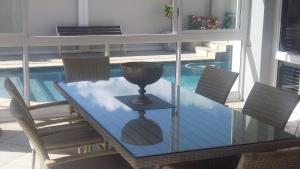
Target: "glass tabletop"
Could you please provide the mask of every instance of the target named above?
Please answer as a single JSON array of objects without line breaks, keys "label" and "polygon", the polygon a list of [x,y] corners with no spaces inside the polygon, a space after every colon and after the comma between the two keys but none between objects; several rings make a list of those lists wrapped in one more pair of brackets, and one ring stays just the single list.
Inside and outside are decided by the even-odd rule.
[{"label": "glass tabletop", "polygon": [[173,84],[163,79],[161,79],[155,83],[146,87],[147,93],[152,94],[165,101],[171,103],[174,107],[161,109],[134,111],[128,106],[117,99],[116,96],[136,95],[138,90],[137,86],[128,82],[123,77],[113,78],[107,81],[87,82],[88,81],[69,83],[65,83],[61,82],[57,84],[61,91],[73,99],[92,118],[102,127],[122,146],[135,158],[189,151],[211,149],[229,146],[267,142],[279,140],[292,139],[296,137],[241,113],[232,110],[225,106],[200,95],[194,93],[183,88],[177,87]]}]

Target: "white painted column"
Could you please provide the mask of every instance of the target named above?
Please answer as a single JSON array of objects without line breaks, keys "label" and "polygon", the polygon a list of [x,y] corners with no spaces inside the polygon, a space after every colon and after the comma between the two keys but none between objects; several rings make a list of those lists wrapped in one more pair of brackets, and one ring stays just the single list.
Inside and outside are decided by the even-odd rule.
[{"label": "white painted column", "polygon": [[89,24],[89,11],[88,0],[78,0],[78,25],[81,26],[88,26]]},{"label": "white painted column", "polygon": [[273,54],[272,50],[273,48],[274,14],[274,10],[276,1],[272,0],[267,0],[263,1],[258,0],[252,1],[251,14],[251,20],[249,34],[249,40],[246,51],[245,65],[244,94],[244,99],[247,98],[255,82],[259,82],[264,83],[268,85],[272,85],[272,72],[271,72],[273,60]]},{"label": "white painted column", "polygon": [[28,50],[28,46],[23,46],[23,75],[24,83],[23,81],[24,85],[24,98],[27,105],[30,105],[30,81],[29,76],[30,78],[29,71],[29,61],[28,56],[29,58],[28,54],[29,54]]},{"label": "white painted column", "polygon": [[[89,26],[89,11],[88,0],[78,0],[78,26]],[[83,45],[85,46],[79,46],[80,51],[87,52],[89,51],[89,46],[87,45]]]},{"label": "white painted column", "polygon": [[[29,106],[30,104],[30,77],[29,72],[30,74],[29,67],[29,52],[28,50],[29,46],[24,46],[26,45],[22,46],[23,52],[22,58],[23,70],[23,87],[24,85],[23,91],[25,103]],[[28,19],[29,21],[28,14],[29,10],[28,12],[29,1],[28,0],[24,0],[22,6],[22,29],[24,38],[29,36],[28,29]]]},{"label": "white painted column", "polygon": [[172,5],[173,9],[172,20],[172,24],[171,22],[172,26],[172,33],[174,34],[178,32],[178,14],[177,16],[178,12],[178,6],[177,8],[178,4],[179,1],[177,0],[173,0]]}]

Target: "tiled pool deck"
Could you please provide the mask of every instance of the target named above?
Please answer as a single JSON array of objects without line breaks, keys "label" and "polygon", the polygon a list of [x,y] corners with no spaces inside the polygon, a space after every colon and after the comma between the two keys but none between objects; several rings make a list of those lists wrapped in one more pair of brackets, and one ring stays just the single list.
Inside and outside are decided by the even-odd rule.
[{"label": "tiled pool deck", "polygon": [[[146,61],[163,62],[167,62],[176,61],[176,52],[160,51],[136,51],[134,52],[126,52],[126,54],[121,54],[117,52],[113,53],[110,57],[110,64],[118,64],[126,62],[139,61]],[[35,67],[56,66],[62,66],[62,62],[61,58],[57,55],[29,55],[29,61],[30,67]],[[0,69],[7,68],[18,68],[22,67],[22,56],[0,56]],[[182,56],[182,61],[193,60],[214,60],[216,55],[198,55],[197,53],[193,53],[189,52],[190,53],[182,53],[181,58]],[[96,55],[103,56],[103,53],[76,53],[72,54],[66,54],[69,56],[73,55],[77,56]]]}]

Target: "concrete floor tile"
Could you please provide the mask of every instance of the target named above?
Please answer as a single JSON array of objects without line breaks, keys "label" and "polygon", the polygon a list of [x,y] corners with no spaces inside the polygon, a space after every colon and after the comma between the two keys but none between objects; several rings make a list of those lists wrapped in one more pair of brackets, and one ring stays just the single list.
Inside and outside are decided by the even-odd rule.
[{"label": "concrete floor tile", "polygon": [[17,123],[0,123],[1,132],[0,137],[0,142],[4,142],[3,141],[15,136],[17,136],[19,134],[23,133],[20,127]]},{"label": "concrete floor tile", "polygon": [[30,148],[16,145],[5,143],[0,143],[0,168],[5,165],[18,158],[22,156],[28,154],[26,153],[30,153],[30,151],[28,151]]},{"label": "concrete floor tile", "polygon": [[[22,155],[6,164],[1,167],[0,165],[0,169],[2,168],[9,169],[31,169],[32,155],[31,153],[27,153],[23,155]],[[36,167],[38,167],[38,165],[37,163]],[[38,164],[38,160],[37,162]]]},{"label": "concrete floor tile", "polygon": [[29,141],[28,140],[24,133],[19,133],[21,134],[18,134],[2,141],[2,143],[7,143],[17,145],[24,147],[30,147]]}]

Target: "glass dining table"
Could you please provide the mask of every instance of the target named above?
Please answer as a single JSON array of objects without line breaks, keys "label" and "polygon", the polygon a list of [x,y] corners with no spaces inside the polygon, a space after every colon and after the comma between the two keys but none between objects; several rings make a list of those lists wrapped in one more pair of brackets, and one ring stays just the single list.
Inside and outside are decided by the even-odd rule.
[{"label": "glass dining table", "polygon": [[153,84],[146,87],[147,93],[152,95],[156,98],[161,101],[161,106],[142,106],[135,107],[120,98],[132,98],[133,95],[137,95],[139,88],[135,85],[128,82],[122,76],[104,81],[91,82],[87,81],[68,83],[60,82],[56,83],[56,87],[69,103],[77,109],[81,116],[87,120],[104,138],[109,144],[129,162],[133,168],[142,168],[154,166],[161,166],[174,163],[236,155],[247,152],[268,151],[300,145],[300,138],[279,129],[273,127],[249,116],[233,110],[225,106],[193,92],[177,86],[170,82],[162,79]]}]

